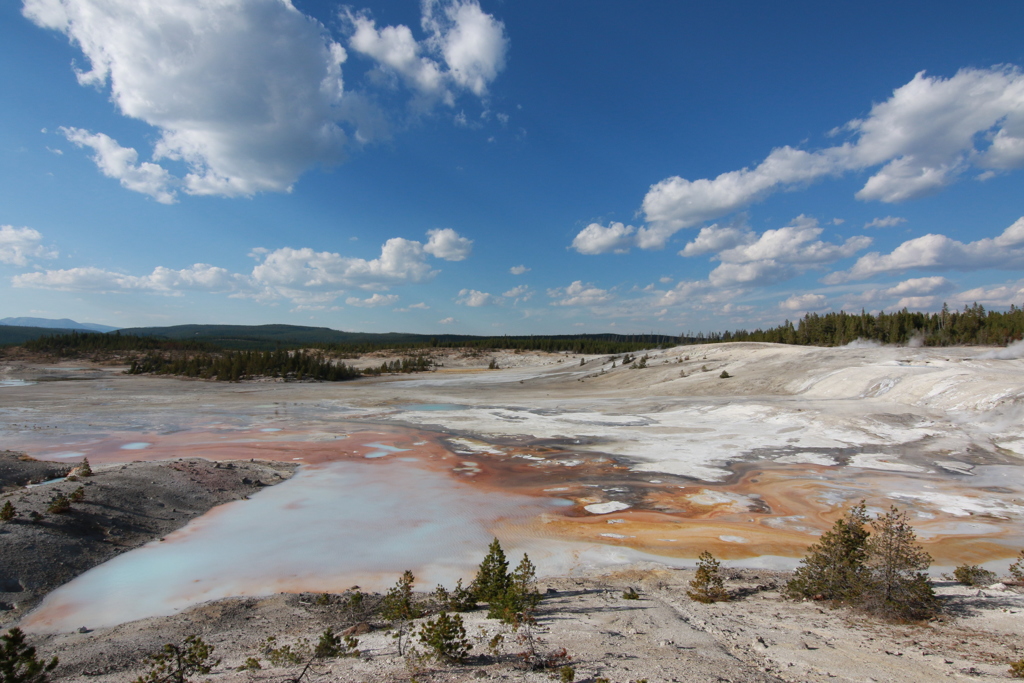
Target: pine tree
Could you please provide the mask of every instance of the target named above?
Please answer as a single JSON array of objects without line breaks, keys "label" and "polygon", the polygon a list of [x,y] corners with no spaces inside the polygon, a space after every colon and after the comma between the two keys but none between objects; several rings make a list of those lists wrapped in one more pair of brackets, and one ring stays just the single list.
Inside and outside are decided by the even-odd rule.
[{"label": "pine tree", "polygon": [[700,603],[712,603],[722,601],[728,601],[730,597],[724,586],[723,580],[719,571],[720,563],[707,551],[703,551],[699,557],[696,574],[689,584],[690,588],[686,593],[690,598]]},{"label": "pine tree", "polygon": [[1009,566],[1009,571],[1015,582],[1024,582],[1024,550],[1021,550],[1019,556],[1015,562]]},{"label": "pine tree", "polygon": [[839,603],[849,603],[857,600],[866,586],[868,574],[865,564],[867,556],[866,545],[869,533],[866,526],[869,520],[864,501],[850,509],[844,517],[836,521],[831,530],[825,533],[817,543],[811,546],[786,588],[790,596],[797,599],[802,598],[824,599]]},{"label": "pine tree", "polygon": [[869,573],[869,583],[864,595],[864,606],[871,611],[896,619],[920,619],[933,615],[937,610],[938,604],[932,587],[925,572],[932,562],[931,556],[916,544],[916,536],[905,512],[901,512],[894,506],[889,512],[877,518],[872,524],[872,532],[866,544],[867,558],[866,563]]},{"label": "pine tree", "polygon": [[508,573],[508,562],[499,541],[496,537],[489,546],[488,553],[480,565],[476,576],[471,587],[476,600],[489,603],[499,601],[508,589],[511,582],[511,578]]},{"label": "pine tree", "polygon": [[136,679],[135,683],[187,683],[191,675],[198,674],[208,674],[221,660],[209,661],[215,648],[207,644],[197,635],[189,635],[182,645],[166,644],[160,652],[150,655],[147,659],[151,667],[148,673]]},{"label": "pine tree", "polygon": [[430,650],[430,655],[439,661],[446,663],[462,663],[468,655],[470,646],[462,617],[457,614],[450,616],[443,610],[436,618],[429,620],[422,625],[417,635],[418,639]]},{"label": "pine tree", "polygon": [[93,472],[87,458],[83,458],[81,464],[79,465],[77,475],[83,477],[88,477],[93,476]]},{"label": "pine tree", "polygon": [[4,635],[0,637],[0,680],[4,683],[49,683],[49,675],[56,667],[58,663],[57,657],[53,657],[49,662],[37,659],[35,648],[26,644],[23,632],[18,628],[12,628]]},{"label": "pine tree", "polygon": [[508,585],[504,593],[489,602],[488,618],[495,618],[509,624],[515,623],[522,620],[535,610],[540,601],[541,597],[535,586],[536,569],[526,553],[514,572],[509,577]]},{"label": "pine tree", "polygon": [[15,508],[12,503],[8,499],[0,509],[0,521],[4,521],[4,522],[13,520],[17,513]]},{"label": "pine tree", "polygon": [[420,611],[414,604],[412,594],[412,587],[416,579],[410,570],[406,570],[396,584],[387,593],[384,598],[382,615],[387,621],[391,622],[394,629],[393,637],[396,638],[399,655],[404,655],[404,639],[411,621],[420,616]]}]

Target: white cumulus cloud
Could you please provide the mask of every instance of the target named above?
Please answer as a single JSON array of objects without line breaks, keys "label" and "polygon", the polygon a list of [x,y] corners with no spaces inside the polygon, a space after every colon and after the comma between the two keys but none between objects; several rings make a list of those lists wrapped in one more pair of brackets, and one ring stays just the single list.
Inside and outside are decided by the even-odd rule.
[{"label": "white cumulus cloud", "polygon": [[258,284],[278,291],[286,296],[291,292],[302,290],[338,292],[348,287],[357,287],[367,289],[385,289],[395,285],[424,282],[432,278],[437,273],[426,261],[422,243],[401,238],[391,238],[383,245],[380,257],[370,260],[354,257],[347,257],[334,252],[317,252],[310,248],[280,248],[264,254],[262,262],[253,268],[252,279]]},{"label": "white cumulus cloud", "polygon": [[357,297],[348,297],[345,302],[351,306],[370,308],[392,305],[396,303],[399,299],[398,295],[391,294],[385,295],[379,293],[375,293],[370,297],[365,299],[361,299]]},{"label": "white cumulus cloud", "polygon": [[4,263],[19,266],[29,266],[30,259],[52,259],[58,257],[58,252],[41,245],[42,235],[39,231],[26,227],[16,227],[9,225],[1,225],[0,230],[0,263]]},{"label": "white cumulus cloud", "polygon": [[799,295],[794,295],[779,303],[780,308],[789,311],[814,311],[823,309],[826,305],[828,299],[823,295],[810,293]]},{"label": "white cumulus cloud", "polygon": [[521,275],[532,270],[524,265],[518,265],[510,268],[509,272],[514,275]]},{"label": "white cumulus cloud", "polygon": [[22,287],[69,291],[80,291],[110,293],[136,291],[180,296],[183,291],[231,292],[249,287],[245,277],[231,273],[225,269],[205,264],[196,264],[190,267],[178,270],[158,266],[150,275],[134,276],[94,267],[80,267],[68,269],[51,270],[22,274],[11,279],[14,287]]},{"label": "white cumulus cloud", "polygon": [[473,241],[469,239],[459,236],[457,232],[450,228],[429,230],[427,234],[429,238],[424,250],[435,257],[450,261],[463,261],[471,254]]},{"label": "white cumulus cloud", "polygon": [[877,217],[868,222],[864,226],[864,228],[880,228],[893,227],[905,223],[907,219],[900,217],[887,216],[883,217]]},{"label": "white cumulus cloud", "polygon": [[835,147],[810,152],[786,146],[775,149],[756,167],[725,172],[714,178],[690,180],[675,176],[652,185],[641,206],[648,224],[637,231],[635,243],[643,249],[661,249],[675,232],[738,210],[777,191],[797,187],[828,176],[879,167],[856,195],[858,199],[897,202],[912,199],[940,190],[972,168],[994,171],[1018,168],[1024,164],[1024,75],[1017,67],[996,67],[989,69],[963,69],[950,78],[917,74],[910,82],[895,90],[890,98],[873,106],[866,118],[850,120],[842,129],[851,135],[851,140]]},{"label": "white cumulus cloud", "polygon": [[[476,0],[456,0],[449,2],[425,0],[420,24],[427,35],[418,41],[409,27],[403,25],[379,27],[367,12],[355,13],[346,9],[341,15],[353,26],[349,46],[352,50],[375,60],[381,68],[391,70],[421,94],[440,99],[450,106],[454,104],[454,90],[467,90],[480,97],[486,96],[488,86],[504,67],[508,45],[503,23],[483,11]],[[461,114],[461,121],[465,126],[465,115]]]},{"label": "white cumulus cloud", "polygon": [[601,289],[578,280],[563,288],[553,288],[547,290],[548,296],[556,300],[551,302],[551,306],[590,306],[610,301],[614,296],[607,290]]},{"label": "white cumulus cloud", "polygon": [[682,256],[691,257],[721,251],[745,244],[749,244],[757,239],[755,234],[751,230],[732,226],[719,226],[715,224],[710,226],[702,228],[695,239],[690,242],[678,254]]},{"label": "white cumulus cloud", "polygon": [[[91,68],[77,73],[81,84],[109,88],[112,102],[125,115],[154,126],[159,132],[152,159],[182,161],[188,169],[178,186],[188,194],[242,196],[264,191],[286,191],[309,166],[338,162],[347,138],[339,125],[343,88],[341,66],[347,54],[321,24],[298,11],[289,0],[218,0],[210,3],[191,0],[24,0],[23,14],[38,25],[64,33],[84,54]],[[135,151],[82,131],[77,142],[93,147],[102,170],[132,189],[148,193],[165,203],[175,193],[171,183],[156,169],[137,162]]]},{"label": "white cumulus cloud", "polygon": [[488,85],[505,66],[508,41],[504,31],[504,24],[482,10],[476,0],[458,0],[446,4],[438,0],[424,0],[423,28],[431,32],[430,44],[440,49],[454,82],[480,96],[486,95]]},{"label": "white cumulus cloud", "polygon": [[800,214],[789,226],[766,231],[755,238],[748,235],[743,236],[744,243],[718,253],[716,257],[722,263],[709,274],[709,282],[716,287],[767,285],[782,281],[813,268],[851,256],[870,245],[871,239],[864,236],[854,236],[841,243],[826,242],[816,239],[823,231],[815,219]]},{"label": "white cumulus cloud", "polygon": [[503,293],[502,296],[506,298],[521,299],[529,298],[531,294],[528,285],[519,285]]},{"label": "white cumulus cloud", "polygon": [[904,242],[888,254],[874,252],[863,255],[849,270],[832,273],[823,280],[826,284],[836,284],[853,280],[865,279],[881,273],[899,272],[911,269],[931,268],[941,270],[973,270],[989,268],[1016,269],[1024,267],[1024,216],[1015,222],[995,238],[986,238],[965,244],[941,234],[928,234]]},{"label": "white cumulus cloud", "polygon": [[138,154],[135,149],[122,147],[113,139],[102,133],[94,134],[78,128],[60,128],[62,132],[68,140],[80,147],[90,147],[95,153],[92,158],[102,173],[108,177],[119,180],[122,186],[127,189],[149,195],[161,203],[170,204],[176,202],[176,189],[180,182],[161,166],[150,162],[138,163]]},{"label": "white cumulus cloud", "polygon": [[800,215],[793,221],[792,225],[778,229],[765,231],[755,240],[720,252],[717,258],[726,263],[744,263],[767,260],[798,264],[815,264],[826,263],[850,256],[870,245],[871,238],[863,236],[851,237],[841,244],[830,243],[815,239],[823,232],[815,219]]},{"label": "white cumulus cloud", "polygon": [[612,252],[619,254],[627,253],[635,240],[632,236],[636,230],[633,226],[627,226],[620,222],[613,222],[606,227],[596,223],[591,223],[578,233],[572,243],[571,247],[581,254],[593,255]]},{"label": "white cumulus cloud", "polygon": [[496,303],[496,297],[489,293],[471,289],[462,289],[459,293],[459,297],[456,299],[456,303],[471,307],[480,307]]},{"label": "white cumulus cloud", "polygon": [[903,281],[885,291],[886,295],[891,296],[918,296],[929,295],[939,291],[947,290],[954,284],[944,277],[938,276],[931,277],[914,278]]},{"label": "white cumulus cloud", "polygon": [[[394,286],[427,282],[439,272],[430,266],[426,249],[421,242],[393,237],[385,242],[378,258],[366,259],[306,248],[285,247],[276,249],[254,248],[248,255],[258,261],[250,273],[235,273],[223,268],[207,264],[196,264],[186,269],[174,269],[158,266],[150,274],[138,276],[92,267],[40,271],[16,276],[11,280],[15,286],[72,291],[111,292],[142,292],[179,295],[187,291],[218,292],[265,302],[287,299],[303,307],[327,305],[352,288],[379,292],[366,298],[350,297],[346,301],[351,306],[370,307],[392,305],[398,301],[398,295],[378,293]],[[0,256],[4,253],[2,248],[5,231],[0,229]],[[31,233],[28,237],[32,243],[39,241]],[[426,308],[425,304],[415,304],[410,308]]]},{"label": "white cumulus cloud", "polygon": [[1008,306],[1012,304],[1019,306],[1024,299],[1024,279],[1002,285],[984,286],[970,289],[956,294],[950,298],[949,303],[959,305],[972,305],[976,303],[991,306]]}]

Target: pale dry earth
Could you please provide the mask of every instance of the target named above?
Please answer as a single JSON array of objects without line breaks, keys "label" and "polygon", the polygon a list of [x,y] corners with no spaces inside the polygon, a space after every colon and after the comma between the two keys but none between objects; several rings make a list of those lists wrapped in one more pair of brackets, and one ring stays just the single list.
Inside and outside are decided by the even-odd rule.
[{"label": "pale dry earth", "polygon": [[[535,633],[540,651],[566,650],[577,681],[652,681],[762,683],[781,681],[900,682],[931,683],[937,680],[1007,680],[1008,662],[1024,656],[1020,627],[1024,596],[1009,589],[968,589],[943,582],[939,587],[948,615],[932,622],[907,625],[886,624],[846,610],[833,610],[820,603],[784,601],[777,588],[788,574],[761,570],[730,571],[726,584],[736,597],[732,602],[703,605],[685,596],[692,570],[667,570],[647,565],[584,578],[546,580]],[[200,634],[222,661],[206,679],[217,682],[280,681],[297,674],[300,667],[270,667],[263,652],[266,638],[274,635],[280,644],[294,644],[303,638],[313,643],[327,626],[338,632],[362,623],[366,615],[343,607],[346,595],[331,596],[331,605],[318,605],[315,594],[283,594],[261,598],[234,598],[203,604],[174,617],[151,618],[107,629],[35,638],[40,651],[60,656],[59,680],[128,683],[146,670],[141,660],[167,642],[181,642],[187,635]],[[360,658],[332,660],[313,670],[311,680],[357,682],[366,681],[461,681],[485,680],[552,681],[553,672],[524,669],[517,654],[524,647],[506,627],[479,610],[462,615],[473,647],[470,660],[463,665],[445,665],[398,656],[393,636],[371,617],[369,633],[358,633]],[[255,672],[238,672],[236,668],[255,655],[265,668]],[[640,600],[623,599],[626,587],[638,589]],[[506,640],[495,649],[487,644],[499,632]]]}]

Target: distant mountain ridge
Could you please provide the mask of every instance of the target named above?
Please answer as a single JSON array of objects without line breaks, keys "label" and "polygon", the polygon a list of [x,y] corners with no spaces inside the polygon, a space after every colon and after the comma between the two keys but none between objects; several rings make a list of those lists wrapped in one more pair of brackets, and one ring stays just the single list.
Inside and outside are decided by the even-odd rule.
[{"label": "distant mountain ridge", "polygon": [[53,319],[30,317],[8,317],[0,320],[0,325],[8,326],[49,328],[65,330],[81,330],[97,332],[108,332],[117,330],[118,328],[99,324],[89,323],[79,323],[70,319]]}]

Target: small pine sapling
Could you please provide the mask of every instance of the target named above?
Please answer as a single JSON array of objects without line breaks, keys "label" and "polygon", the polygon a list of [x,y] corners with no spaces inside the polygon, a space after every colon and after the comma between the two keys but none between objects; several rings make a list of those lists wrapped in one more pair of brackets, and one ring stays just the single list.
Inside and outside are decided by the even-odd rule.
[{"label": "small pine sapling", "polygon": [[16,509],[8,499],[0,509],[0,520],[5,522],[13,520],[17,514]]},{"label": "small pine sapling", "polygon": [[965,564],[959,566],[954,569],[954,577],[958,582],[967,586],[985,586],[990,585],[996,582],[998,578],[996,574],[978,565],[969,565]]},{"label": "small pine sapling", "polygon": [[49,674],[58,666],[58,660],[56,656],[47,662],[37,658],[35,648],[26,644],[24,633],[18,628],[12,628],[4,635],[0,637],[0,680],[4,683],[49,683]]},{"label": "small pine sapling", "polygon": [[574,683],[575,679],[575,669],[569,665],[565,665],[558,670],[559,674],[559,681],[562,683]]},{"label": "small pine sapling", "polygon": [[255,671],[262,670],[262,665],[257,657],[249,657],[235,670],[240,671]]},{"label": "small pine sapling", "polygon": [[358,648],[359,640],[351,636],[343,636],[335,634],[331,628],[327,628],[321,635],[319,640],[313,651],[313,659],[320,659],[356,657],[360,655]]},{"label": "small pine sapling", "polygon": [[627,587],[622,596],[626,600],[639,600],[640,596],[638,592],[632,587]]},{"label": "small pine sapling", "polygon": [[85,491],[84,486],[78,486],[69,496],[69,501],[77,503],[84,501],[85,497]]},{"label": "small pine sapling", "polygon": [[93,476],[93,471],[89,463],[87,458],[83,458],[81,463],[77,469],[77,475],[83,477],[89,477]]},{"label": "small pine sapling", "polygon": [[523,558],[513,573],[509,575],[508,587],[503,594],[489,603],[488,618],[495,618],[500,620],[504,623],[511,624],[525,615],[533,614],[542,597],[535,588],[536,568],[525,553]]},{"label": "small pine sapling", "polygon": [[721,379],[725,379],[733,377],[725,370],[723,370],[719,376]]},{"label": "small pine sapling", "polygon": [[730,594],[726,591],[719,569],[721,564],[707,551],[703,551],[699,557],[696,574],[689,584],[690,588],[686,593],[690,598],[700,603],[711,603],[730,600]]},{"label": "small pine sapling", "polygon": [[189,635],[182,645],[166,644],[161,651],[146,658],[151,670],[137,679],[134,683],[187,683],[190,676],[197,674],[207,675],[220,663],[219,659],[210,661],[215,647],[207,644],[197,635]]},{"label": "small pine sapling", "polygon": [[1010,667],[1008,672],[1011,678],[1024,678],[1024,658],[1015,662],[1010,662]]},{"label": "small pine sapling", "polygon": [[450,615],[442,610],[440,614],[424,623],[420,628],[417,635],[418,639],[428,650],[430,656],[443,663],[462,663],[468,657],[470,646],[461,614]]},{"label": "small pine sapling", "polygon": [[65,494],[61,493],[55,496],[50,502],[47,508],[47,511],[53,514],[64,514],[71,510],[71,500]]},{"label": "small pine sapling", "polygon": [[361,610],[363,605],[364,595],[361,591],[357,590],[349,595],[345,606],[350,610],[355,611]]},{"label": "small pine sapling", "polygon": [[433,595],[433,599],[437,607],[441,611],[456,612],[466,612],[471,611],[477,607],[477,603],[470,588],[464,587],[460,578],[452,591],[448,591],[443,585],[438,585]]},{"label": "small pine sapling", "polygon": [[278,645],[277,636],[268,636],[264,642],[263,653],[272,667],[277,667],[302,664],[311,654],[307,639],[301,638],[294,644]]},{"label": "small pine sapling", "polygon": [[400,656],[404,654],[404,645],[410,622],[420,616],[421,612],[414,604],[412,594],[412,587],[416,579],[410,570],[406,570],[398,581],[395,586],[390,589],[384,597],[382,614],[383,618],[390,622],[394,631],[392,635],[397,642],[398,652]]}]

